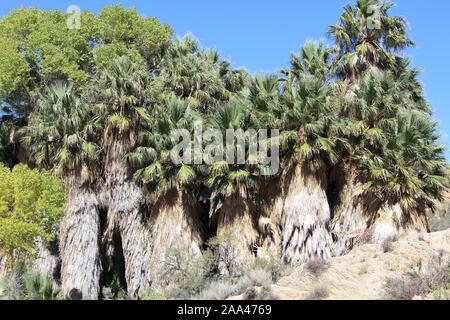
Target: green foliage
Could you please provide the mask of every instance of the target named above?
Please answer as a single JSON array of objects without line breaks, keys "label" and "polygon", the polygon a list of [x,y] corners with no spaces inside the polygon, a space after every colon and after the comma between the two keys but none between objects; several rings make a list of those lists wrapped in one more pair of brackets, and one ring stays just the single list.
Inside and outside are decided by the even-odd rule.
[{"label": "green foliage", "polygon": [[167,297],[161,294],[151,292],[147,292],[142,299],[143,300],[151,301],[155,300],[159,301],[163,300],[167,300]]},{"label": "green foliage", "polygon": [[395,69],[397,61],[395,54],[403,49],[414,45],[414,42],[408,38],[407,31],[407,23],[404,18],[396,16],[390,16],[389,13],[394,4],[390,1],[378,0],[357,0],[355,4],[345,6],[344,11],[337,24],[331,25],[328,29],[328,33],[335,42],[338,52],[333,65],[335,71],[338,75],[351,81],[355,81],[357,77],[369,69],[373,66],[380,69]]},{"label": "green foliage", "polygon": [[170,26],[161,23],[154,18],[147,18],[140,16],[135,8],[126,8],[120,5],[108,7],[104,7],[99,14],[98,19],[98,29],[96,33],[96,38],[107,44],[114,43],[122,43],[138,50],[150,50],[170,40],[173,32]]},{"label": "green foliage", "polygon": [[283,73],[287,75],[290,81],[297,81],[304,78],[306,76],[315,76],[324,81],[329,77],[330,73],[331,61],[333,50],[332,48],[325,48],[322,42],[317,42],[309,41],[301,48],[300,53],[291,55],[290,64],[290,68],[283,71]]},{"label": "green foliage", "polygon": [[103,299],[112,300],[121,300],[125,299],[126,295],[126,291],[119,276],[120,275],[114,274],[110,283],[105,286],[102,290]]},{"label": "green foliage", "polygon": [[335,149],[337,137],[330,134],[330,128],[336,117],[336,113],[332,105],[326,100],[330,89],[319,78],[313,77],[306,77],[302,81],[286,85],[286,90],[284,94],[281,98],[281,104],[284,112],[283,125],[283,130],[281,140],[282,146],[288,149],[286,155],[302,161],[307,161],[312,168],[317,168],[325,160],[329,160],[334,163],[337,158],[336,147]]},{"label": "green foliage", "polygon": [[22,56],[21,72],[17,74],[23,76],[13,89],[18,89],[19,84],[30,90],[36,84],[44,79],[51,80],[55,77],[59,77],[81,83],[87,80],[88,76],[86,66],[91,54],[91,48],[88,43],[89,35],[83,30],[68,30],[66,23],[67,15],[56,11],[43,11],[33,8],[19,8],[0,20],[0,28],[2,36],[15,45],[15,52],[9,58],[5,55],[4,65],[10,65],[18,55]]},{"label": "green foliage", "polygon": [[[195,121],[199,119],[199,114],[193,110],[183,101],[177,98],[173,97],[167,101],[166,109],[154,109],[155,118],[158,119],[151,129],[143,133],[144,139],[144,145],[136,149],[126,157],[129,163],[133,165],[137,169],[134,175],[135,179],[145,185],[150,192],[157,195],[174,187],[192,186],[195,184],[199,168],[189,163],[184,163],[176,164],[172,162],[171,152],[178,142],[172,140],[172,135],[175,130],[185,130],[190,134],[189,138],[193,135]],[[193,160],[192,153],[193,149],[191,145],[191,160]]]},{"label": "green foliage", "polygon": [[[338,23],[328,28],[336,46],[329,48],[319,42],[308,42],[291,58],[290,65],[281,75],[249,76],[242,70],[235,70],[213,50],[205,50],[190,35],[171,42],[172,29],[154,19],[140,16],[135,9],[127,9],[120,5],[103,8],[97,16],[89,12],[82,12],[80,30],[69,30],[66,25],[67,15],[57,11],[43,11],[32,8],[21,8],[0,19],[0,100],[2,113],[0,127],[0,160],[11,166],[9,136],[17,118],[28,124],[20,130],[21,141],[38,167],[54,171],[68,182],[94,183],[108,160],[123,156],[133,171],[135,180],[146,188],[154,198],[173,188],[181,188],[183,193],[206,187],[224,198],[238,191],[254,202],[264,168],[247,157],[243,163],[234,164],[218,161],[210,165],[174,164],[170,153],[178,142],[172,140],[173,130],[183,130],[192,137],[195,121],[200,120],[221,132],[224,138],[227,129],[281,128],[281,155],[284,163],[305,162],[312,170],[327,169],[340,162],[352,165],[370,197],[400,203],[404,209],[423,209],[441,199],[443,190],[449,183],[442,146],[416,69],[411,68],[409,61],[398,56],[401,50],[414,44],[407,36],[405,19],[387,14],[392,6],[389,1],[357,0],[355,5],[346,6]],[[12,172],[0,166],[0,249],[11,255],[27,255],[32,253],[36,236],[50,242],[53,236],[53,226],[62,213],[64,193],[61,183],[48,174],[17,166]],[[190,296],[208,288],[206,284],[217,270],[219,251],[229,248],[230,242],[225,237],[210,240],[208,249],[199,260],[189,260],[177,253],[169,253],[180,291]],[[256,260],[255,267],[271,274],[273,281],[279,277],[282,267],[276,262]],[[113,297],[119,297],[121,293],[118,282],[111,284]],[[374,5],[379,5],[381,20],[375,22],[372,10]],[[37,285],[49,288],[40,278],[29,282],[31,289]],[[226,155],[225,143],[221,143],[216,153]],[[247,270],[238,270],[230,276],[232,281]],[[230,286],[223,291],[234,292],[238,289]],[[241,135],[247,145],[251,137]],[[369,26],[380,23],[376,29]]]},{"label": "green foliage", "polygon": [[32,272],[28,272],[22,268],[17,268],[1,280],[1,286],[3,294],[8,300],[62,300],[59,285],[44,275],[39,274]]},{"label": "green foliage", "polygon": [[227,101],[244,87],[246,79],[246,73],[241,70],[234,70],[230,68],[229,62],[221,59],[216,51],[201,49],[197,40],[189,36],[183,38],[173,42],[163,53],[160,68],[161,70],[160,79],[162,90],[159,94],[158,101],[166,101],[168,92],[173,93],[178,97],[185,99],[191,105],[205,112],[209,112],[214,110],[222,103]]},{"label": "green foliage", "polygon": [[0,46],[2,49],[0,52],[0,97],[4,97],[17,90],[20,88],[27,88],[28,84],[28,79],[27,79],[30,69],[25,58],[25,55],[17,50],[18,42],[0,35]]},{"label": "green foliage", "polygon": [[60,300],[61,296],[59,286],[53,281],[46,276],[34,273],[29,273],[24,275],[24,282],[25,292],[22,300]]},{"label": "green foliage", "polygon": [[166,272],[170,273],[173,283],[176,283],[176,287],[172,289],[169,295],[178,298],[186,298],[194,296],[198,294],[205,289],[208,284],[212,279],[213,275],[213,264],[214,260],[212,251],[207,250],[202,255],[195,258],[190,257],[180,250],[171,250],[166,253],[166,257],[164,261],[166,268]]},{"label": "green foliage", "polygon": [[59,175],[65,178],[71,174],[83,180],[88,180],[94,178],[88,175],[88,171],[93,174],[93,164],[98,158],[98,149],[93,139],[96,133],[96,124],[91,121],[92,111],[88,109],[86,102],[80,97],[78,92],[71,84],[57,83],[41,94],[38,100],[35,112],[30,114],[28,125],[21,129],[21,140],[28,149],[31,156],[39,166],[54,171]]},{"label": "green foliage", "polygon": [[98,102],[97,109],[100,124],[111,128],[119,133],[126,133],[140,128],[139,125],[150,122],[151,117],[144,105],[145,89],[149,77],[143,66],[136,63],[126,56],[115,59],[104,69],[100,73],[99,77],[94,84],[95,98]]},{"label": "green foliage", "polygon": [[95,55],[94,62],[96,66],[99,70],[106,69],[113,60],[123,56],[130,58],[134,62],[140,65],[145,65],[145,59],[140,55],[139,51],[133,48],[127,48],[124,44],[120,43],[113,43],[111,44],[103,45],[97,49]]},{"label": "green foliage", "polygon": [[97,17],[88,11],[81,12],[81,29],[68,29],[67,24],[68,14],[60,12],[56,10],[50,11],[39,10],[35,8],[22,8],[14,10],[9,14],[0,19],[0,44],[2,48],[0,55],[0,101],[4,100],[13,106],[19,112],[18,116],[23,116],[24,109],[30,109],[33,95],[40,91],[45,84],[51,84],[56,81],[69,81],[79,85],[87,85],[92,74],[93,68],[102,68],[106,66],[107,62],[124,55],[130,56],[135,61],[141,63],[145,61],[151,62],[152,56],[158,56],[157,49],[171,39],[172,31],[168,25],[162,24],[154,18],[146,18],[139,16],[134,8],[130,9],[119,5],[103,8]]},{"label": "green foliage", "polygon": [[[234,160],[232,164],[224,160],[215,162],[208,166],[208,174],[207,185],[216,190],[219,190],[224,196],[228,196],[234,192],[241,190],[249,191],[258,185],[260,178],[259,174],[263,167],[257,163],[256,159],[250,159],[247,155],[247,147],[243,150],[237,149],[241,146],[234,141],[235,145],[234,150]],[[213,114],[210,121],[213,128],[219,130],[223,137],[227,136],[227,130],[236,130],[238,138],[248,146],[252,143],[251,136],[243,133],[250,127],[249,116],[249,110],[246,105],[238,101],[233,100],[220,108]],[[220,153],[228,160],[229,156],[226,144],[226,139],[224,138],[221,142],[218,147],[222,149]],[[245,158],[243,159],[238,159],[237,152],[242,152]]]},{"label": "green foliage", "polygon": [[39,237],[48,242],[53,240],[55,236],[55,226],[63,214],[65,199],[65,193],[63,184],[56,178],[47,173],[42,171],[32,170],[23,165],[18,165],[12,171],[0,164],[0,249],[3,254],[7,254],[13,259],[33,254],[36,237]]}]

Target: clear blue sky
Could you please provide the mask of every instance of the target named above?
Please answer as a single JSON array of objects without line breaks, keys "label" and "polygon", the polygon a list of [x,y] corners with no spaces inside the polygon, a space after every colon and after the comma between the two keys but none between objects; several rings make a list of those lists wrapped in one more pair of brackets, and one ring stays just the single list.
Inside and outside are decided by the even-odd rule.
[{"label": "clear blue sky", "polygon": [[[270,72],[278,70],[287,65],[290,53],[297,50],[306,40],[325,38],[325,32],[328,25],[337,21],[344,5],[353,1],[347,0],[284,0],[280,1],[266,0],[205,0],[117,1],[55,0],[51,1],[37,0],[24,0],[20,1],[3,1],[0,5],[0,16],[4,15],[14,8],[22,6],[33,6],[43,9],[61,9],[65,11],[70,4],[96,12],[103,6],[120,3],[127,7],[135,6],[142,15],[156,17],[162,21],[171,24],[179,36],[189,32],[194,34],[204,46],[216,48],[237,67],[244,67],[252,72]],[[450,37],[448,33],[450,29],[450,1],[446,0],[418,1],[404,0],[395,0],[397,5],[392,12],[407,18],[411,27],[410,34],[418,46],[405,54],[413,58],[413,63],[422,70],[421,80],[425,86],[427,96],[434,108],[434,117],[439,121],[444,142],[450,147],[450,87],[447,79],[450,72]],[[446,157],[450,160],[450,151]]]}]

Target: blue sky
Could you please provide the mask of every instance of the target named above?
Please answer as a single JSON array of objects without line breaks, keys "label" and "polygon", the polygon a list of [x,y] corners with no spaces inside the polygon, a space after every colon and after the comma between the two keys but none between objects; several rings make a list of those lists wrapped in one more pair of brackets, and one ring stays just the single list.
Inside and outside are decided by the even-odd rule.
[{"label": "blue sky", "polygon": [[[287,65],[290,53],[297,51],[306,40],[325,38],[326,26],[337,21],[344,5],[353,2],[348,0],[283,0],[279,1],[267,0],[204,0],[124,1],[46,0],[24,0],[20,1],[3,1],[0,5],[0,16],[7,14],[10,10],[22,6],[33,6],[43,9],[61,9],[65,11],[69,5],[78,5],[83,10],[99,11],[102,6],[120,3],[126,6],[135,6],[142,15],[156,17],[162,21],[171,24],[179,36],[189,32],[194,34],[204,46],[216,48],[237,67],[244,67],[251,72],[271,72],[279,70]],[[421,80],[426,88],[427,97],[433,105],[435,119],[439,121],[444,142],[450,147],[450,87],[447,79],[450,72],[450,44],[448,32],[450,28],[450,1],[446,0],[420,1],[396,0],[397,5],[392,12],[397,15],[405,16],[411,25],[410,35],[417,44],[416,48],[409,50],[405,54],[413,58],[413,63],[422,70]],[[450,151],[446,157],[450,160]]]}]

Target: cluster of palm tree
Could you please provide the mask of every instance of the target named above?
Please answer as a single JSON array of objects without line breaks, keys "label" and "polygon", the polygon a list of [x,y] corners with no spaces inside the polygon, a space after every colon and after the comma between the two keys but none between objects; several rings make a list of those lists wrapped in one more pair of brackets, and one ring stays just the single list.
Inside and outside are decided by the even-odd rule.
[{"label": "cluster of palm tree", "polygon": [[[23,142],[38,165],[56,172],[65,179],[69,196],[60,236],[63,294],[69,298],[98,298],[102,284],[118,272],[122,274],[129,296],[141,296],[147,289],[167,285],[171,280],[164,263],[166,252],[176,248],[193,257],[200,255],[211,235],[226,238],[219,253],[218,271],[223,275],[244,270],[257,256],[279,258],[288,263],[301,263],[312,258],[326,258],[345,253],[369,235],[373,242],[414,230],[427,231],[426,210],[433,207],[447,185],[446,164],[433,119],[415,70],[399,54],[402,49],[413,44],[406,34],[406,22],[401,18],[387,15],[391,4],[375,0],[357,0],[355,5],[346,7],[338,23],[328,28],[336,46],[328,47],[318,42],[309,42],[291,58],[291,65],[279,75],[250,76],[241,70],[235,70],[214,51],[203,50],[191,36],[177,40],[162,49],[157,63],[151,67],[134,62],[124,55],[92,75],[88,89],[79,90],[69,83],[58,83],[50,86],[39,95],[27,125],[21,132]],[[277,175],[267,176],[261,174],[263,168],[248,159],[238,165],[219,160],[212,164],[172,163],[171,153],[177,142],[170,137],[174,130],[184,129],[192,134],[198,120],[222,132],[231,129],[279,129],[281,166]],[[380,15],[375,22],[370,9],[377,5]],[[274,143],[269,136],[266,143]],[[222,151],[227,152],[223,141]]]}]

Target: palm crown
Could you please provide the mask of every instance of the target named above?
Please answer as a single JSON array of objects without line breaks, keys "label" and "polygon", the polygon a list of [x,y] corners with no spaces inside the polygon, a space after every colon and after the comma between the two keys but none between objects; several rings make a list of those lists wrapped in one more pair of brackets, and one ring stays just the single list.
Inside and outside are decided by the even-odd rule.
[{"label": "palm crown", "polygon": [[422,203],[433,208],[435,199],[441,199],[442,192],[448,182],[446,176],[446,159],[442,156],[444,148],[438,142],[439,137],[436,133],[436,123],[419,111],[402,111],[397,118],[398,127],[386,134],[380,154],[376,154],[365,152],[359,157],[361,172],[368,178],[367,188],[382,199],[388,199],[392,201],[399,201],[406,209]]},{"label": "palm crown", "polygon": [[389,16],[388,13],[393,5],[390,1],[370,0],[357,0],[354,6],[348,5],[344,8],[344,12],[341,16],[338,23],[329,27],[328,32],[336,44],[338,50],[338,54],[335,63],[336,73],[340,76],[354,81],[358,75],[373,67],[381,69],[389,69],[395,66],[396,60],[395,53],[407,47],[414,45],[414,42],[407,37],[407,23],[403,18],[395,16]]},{"label": "palm crown", "polygon": [[98,159],[98,149],[94,139],[95,128],[90,120],[91,116],[86,104],[71,84],[59,83],[48,88],[46,92],[37,98],[36,110],[30,116],[28,125],[22,129],[22,140],[29,148],[31,154],[40,166],[51,169],[64,176],[73,171],[83,174],[86,179],[90,171],[89,167]]},{"label": "palm crown", "polygon": [[[227,196],[238,190],[244,190],[248,192],[258,184],[260,178],[258,170],[262,170],[262,166],[258,165],[257,159],[252,159],[246,154],[250,141],[250,136],[245,134],[239,137],[245,142],[245,147],[238,144],[234,147],[235,155],[233,163],[229,163],[225,160],[216,162],[212,164],[208,167],[208,177],[207,184],[211,187],[220,191],[223,195]],[[225,138],[227,130],[247,130],[249,125],[249,110],[243,102],[235,101],[231,101],[217,110],[210,120],[212,127],[220,131]],[[243,163],[237,163],[237,152],[243,152],[245,158]],[[222,153],[226,156],[228,151],[224,143],[218,147],[222,148]]]},{"label": "palm crown", "polygon": [[145,92],[148,81],[148,76],[144,67],[132,61],[129,57],[124,56],[116,59],[111,62],[108,67],[101,71],[100,75],[96,83],[95,90],[96,100],[101,102],[97,107],[98,118],[109,127],[117,130],[121,133],[132,131],[140,125],[144,125],[151,120],[149,113],[146,107],[146,96]]},{"label": "palm crown", "polygon": [[[175,42],[167,48],[161,63],[159,80],[163,82],[162,86],[169,91],[175,93],[179,98],[187,99],[190,104],[203,110],[213,110],[223,102],[229,100],[231,96],[241,90],[245,83],[245,73],[241,70],[232,70],[228,62],[221,59],[216,51],[208,50],[201,50],[197,41],[191,37],[187,36]],[[162,101],[166,98],[163,93]]]},{"label": "palm crown", "polygon": [[183,101],[175,97],[173,97],[167,101],[166,106],[158,108],[156,118],[159,119],[155,122],[153,127],[143,133],[144,142],[142,146],[137,148],[125,157],[131,165],[136,168],[134,176],[135,180],[143,184],[150,191],[157,195],[174,187],[183,187],[187,185],[194,185],[197,181],[197,176],[199,167],[194,166],[190,163],[181,163],[177,164],[173,162],[171,154],[173,149],[178,142],[172,139],[172,135],[175,130],[186,130],[192,135],[194,123],[198,118],[198,114]]}]

